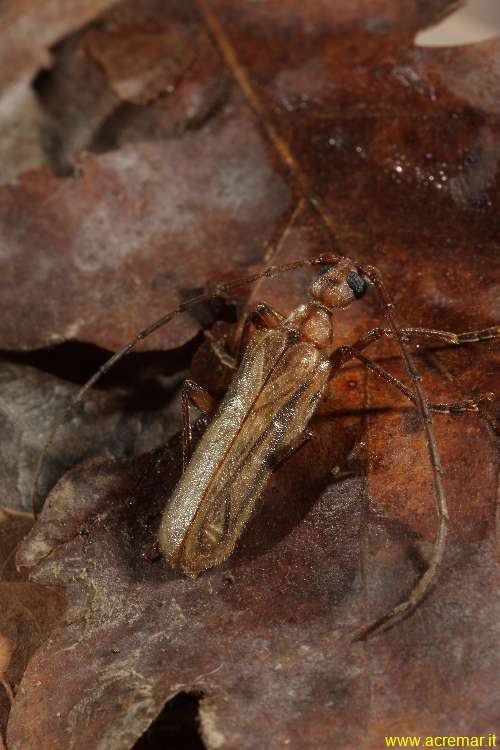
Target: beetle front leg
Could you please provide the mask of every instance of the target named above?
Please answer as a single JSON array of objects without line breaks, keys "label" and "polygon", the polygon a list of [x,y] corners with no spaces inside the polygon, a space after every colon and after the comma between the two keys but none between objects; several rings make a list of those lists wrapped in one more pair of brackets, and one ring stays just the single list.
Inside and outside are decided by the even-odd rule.
[{"label": "beetle front leg", "polygon": [[[465,344],[485,341],[500,338],[500,326],[494,326],[484,329],[456,334],[452,332],[416,327],[401,328],[401,334],[404,340],[409,341],[422,338],[456,346]],[[378,327],[371,330],[351,345],[340,347],[332,354],[332,362],[339,367],[350,359],[355,357],[372,343],[383,337],[394,337],[393,331],[386,328]]]},{"label": "beetle front leg", "polygon": [[212,416],[217,407],[217,402],[208,392],[194,381],[188,379],[183,382],[181,397],[182,401],[183,420],[182,443],[183,471],[184,472],[189,462],[192,452],[192,433],[190,417],[190,408],[191,404],[195,405],[198,409],[208,416]]},{"label": "beetle front leg", "polygon": [[265,303],[258,303],[253,311],[246,315],[242,333],[240,340],[236,360],[238,366],[240,364],[250,339],[252,333],[254,329],[273,329],[278,327],[284,320],[284,316]]},{"label": "beetle front leg", "polygon": [[[405,328],[401,329],[401,333],[407,340],[411,340],[420,338],[433,339],[437,342],[449,343],[457,346],[463,344],[480,342],[500,338],[500,326],[492,326],[488,328],[460,333],[456,333],[434,329],[430,329],[418,327]],[[392,335],[391,331],[386,330],[386,335]]]},{"label": "beetle front leg", "polygon": [[[397,388],[416,405],[417,401],[415,394],[404,384],[394,376],[379,365],[362,354],[362,350],[366,348],[375,341],[385,336],[392,336],[390,329],[374,328],[350,346],[343,346],[334,351],[331,357],[332,365],[332,377],[336,375],[339,368],[351,359],[358,359],[379,377]],[[401,333],[408,339],[425,337],[456,345],[489,340],[500,336],[500,327],[492,327],[487,329],[459,334],[431,329],[417,328],[407,328],[401,329]],[[430,404],[430,410],[435,413],[449,413],[478,412],[483,403],[493,399],[494,394],[487,393],[477,397],[446,404]]]},{"label": "beetle front leg", "polygon": [[265,303],[258,303],[253,311],[246,314],[240,339],[237,348],[237,354],[234,356],[228,352],[226,348],[213,338],[209,332],[206,333],[207,338],[211,341],[211,345],[214,352],[217,357],[223,364],[231,369],[236,370],[240,363],[254,329],[272,329],[277,327],[284,321],[284,316]]}]

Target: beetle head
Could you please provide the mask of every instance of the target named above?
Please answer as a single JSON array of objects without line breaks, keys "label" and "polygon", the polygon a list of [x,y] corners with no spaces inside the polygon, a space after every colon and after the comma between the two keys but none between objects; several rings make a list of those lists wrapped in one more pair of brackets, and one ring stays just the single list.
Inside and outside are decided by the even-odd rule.
[{"label": "beetle head", "polygon": [[367,287],[367,281],[358,268],[349,258],[344,258],[334,265],[328,266],[324,270],[311,285],[310,292],[313,298],[329,308],[340,308],[347,307],[350,303],[364,295]]}]

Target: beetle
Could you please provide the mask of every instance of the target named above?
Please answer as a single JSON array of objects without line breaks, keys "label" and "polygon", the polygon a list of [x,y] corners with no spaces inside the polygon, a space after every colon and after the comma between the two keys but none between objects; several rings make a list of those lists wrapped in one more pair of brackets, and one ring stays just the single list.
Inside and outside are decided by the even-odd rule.
[{"label": "beetle", "polygon": [[[308,438],[307,426],[330,381],[347,361],[357,357],[377,375],[396,387],[417,405],[422,418],[433,475],[439,525],[430,565],[408,598],[355,636],[364,638],[406,616],[416,608],[436,580],[445,549],[448,520],[446,501],[441,479],[441,468],[432,426],[432,412],[478,411],[481,401],[492,398],[492,394],[451,404],[429,404],[406,343],[418,336],[456,345],[500,337],[500,326],[459,334],[427,328],[401,328],[392,303],[377,270],[370,266],[364,267],[344,256],[325,255],[314,259],[292,262],[280,267],[272,266],[244,279],[219,285],[214,294],[220,294],[232,287],[309,265],[322,267],[309,289],[310,300],[285,317],[261,302],[247,318],[243,328],[241,354],[236,373],[221,404],[217,407],[211,396],[193,381],[186,381],[182,393],[183,415],[183,473],[163,512],[159,533],[159,543],[164,556],[171,565],[192,576],[219,564],[231,554],[255,508],[273,470],[303,445]],[[335,346],[335,313],[363,297],[369,285],[373,285],[380,297],[389,326],[373,328],[351,346]],[[53,426],[37,467],[33,497],[36,504],[36,489],[45,456],[59,424],[97,380],[141,341],[181,312],[209,295],[202,295],[187,301],[146,328],[114,354],[81,389],[60,419]],[[414,386],[413,391],[361,352],[382,336],[392,336],[397,340]],[[193,453],[189,415],[190,401],[211,417],[211,421]]]},{"label": "beetle", "polygon": [[[274,467],[298,449],[308,438],[306,428],[330,380],[338,369],[341,361],[335,361],[334,310],[347,306],[365,293],[366,282],[348,258],[325,270],[312,285],[310,302],[295,309],[286,318],[262,302],[247,320],[257,324],[257,329],[249,341],[240,364],[228,390],[191,457],[189,419],[184,419],[184,472],[164,512],[159,534],[161,549],[172,566],[179,567],[188,575],[195,575],[220,563],[231,554],[266,485]],[[210,395],[188,380],[183,402],[189,399],[208,413],[214,409]]]}]

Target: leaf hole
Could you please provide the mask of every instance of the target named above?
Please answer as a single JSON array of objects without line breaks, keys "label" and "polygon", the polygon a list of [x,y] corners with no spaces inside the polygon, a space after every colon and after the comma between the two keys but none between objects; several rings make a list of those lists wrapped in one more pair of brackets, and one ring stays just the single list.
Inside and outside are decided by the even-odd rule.
[{"label": "leaf hole", "polygon": [[[71,383],[83,385],[111,355],[110,351],[95,345],[80,341],[68,341],[53,346],[25,352],[4,350],[0,352],[2,359],[13,363],[32,367]],[[172,375],[188,369],[195,352],[203,341],[203,334],[199,334],[183,345],[168,351],[153,350],[145,352],[133,352],[116,365],[110,373],[102,378],[98,387],[117,385],[130,385],[143,378],[159,373],[165,376]]]},{"label": "leaf hole", "polygon": [[182,750],[206,750],[199,732],[198,716],[200,699],[204,698],[202,692],[187,692],[183,691],[167,702],[161,712],[146,731],[133,746],[132,750],[165,750],[165,748],[182,748]]}]

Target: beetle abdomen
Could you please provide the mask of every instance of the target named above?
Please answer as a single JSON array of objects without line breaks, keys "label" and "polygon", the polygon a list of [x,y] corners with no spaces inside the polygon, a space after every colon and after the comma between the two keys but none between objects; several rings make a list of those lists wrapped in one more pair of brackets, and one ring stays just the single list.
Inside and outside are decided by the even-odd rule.
[{"label": "beetle abdomen", "polygon": [[291,344],[287,329],[280,328],[271,331],[259,332],[252,339],[239,370],[215,416],[200,441],[184,474],[174,492],[163,517],[160,532],[160,542],[165,555],[173,565],[182,567],[187,573],[195,574],[219,563],[231,553],[267,482],[276,460],[303,432],[327,384],[330,368],[329,362],[315,347],[303,342]]}]

